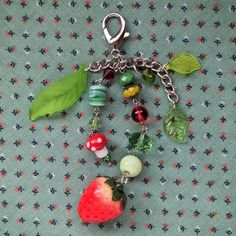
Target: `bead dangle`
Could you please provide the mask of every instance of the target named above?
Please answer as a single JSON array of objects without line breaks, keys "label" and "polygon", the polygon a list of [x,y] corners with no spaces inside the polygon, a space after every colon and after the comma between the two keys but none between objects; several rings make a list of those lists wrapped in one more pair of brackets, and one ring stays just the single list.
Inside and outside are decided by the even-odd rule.
[{"label": "bead dangle", "polygon": [[[144,153],[151,149],[153,144],[153,139],[146,134],[148,130],[145,124],[149,116],[148,110],[137,101],[137,95],[141,92],[142,85],[136,82],[134,76],[131,72],[126,72],[127,69],[134,69],[143,79],[147,83],[152,84],[156,78],[156,74],[160,76],[162,84],[164,85],[168,100],[171,102],[172,106],[166,117],[164,125],[165,130],[171,138],[181,141],[183,135],[171,125],[175,120],[179,120],[179,129],[183,129],[186,133],[187,121],[187,117],[176,105],[179,99],[167,70],[158,63],[152,60],[144,58],[138,58],[124,59],[121,55],[119,49],[123,40],[128,34],[125,30],[125,21],[120,15],[113,13],[106,16],[102,24],[106,38],[113,48],[111,52],[112,60],[102,60],[98,62],[94,62],[89,65],[88,70],[94,72],[104,70],[104,74],[103,79],[109,80],[114,78],[115,72],[122,72],[119,82],[123,88],[123,96],[127,99],[131,99],[133,104],[133,108],[130,115],[133,121],[141,125],[141,132],[135,132],[128,135],[129,145],[133,151],[121,159],[120,164],[120,170],[123,175],[118,181],[112,177],[98,177],[90,183],[89,187],[84,192],[78,204],[78,213],[82,220],[86,222],[97,223],[105,222],[113,219],[120,215],[124,210],[126,199],[123,189],[124,184],[128,182],[129,177],[135,177],[140,174],[142,167],[142,163],[139,158],[141,152]],[[92,85],[89,90],[89,98],[90,105],[105,106],[105,87],[101,85]],[[112,38],[107,31],[106,24],[111,17],[115,17],[120,20],[121,26],[120,32]],[[92,149],[92,142],[97,145],[98,139],[106,144],[107,140],[103,141],[100,133],[96,133],[92,135],[92,141],[89,136],[87,143],[87,148]],[[107,157],[107,152],[101,151],[102,155],[98,155],[95,150],[96,155],[100,158],[104,158],[111,165],[110,157]]]},{"label": "bead dangle", "polygon": [[[139,83],[130,70],[132,70],[148,84],[153,84],[156,79],[156,75],[160,80],[166,93],[170,106],[169,110],[163,120],[163,127],[166,134],[171,140],[184,143],[188,125],[188,117],[178,105],[179,99],[174,84],[168,72],[173,71],[183,74],[189,74],[200,69],[200,65],[198,61],[192,54],[185,52],[174,57],[167,63],[163,65],[156,61],[150,58],[139,57],[129,58],[124,58],[119,50],[124,40],[130,35],[125,29],[125,21],[123,17],[116,13],[110,13],[103,19],[102,26],[107,41],[111,46],[110,59],[104,59],[91,63],[88,65],[81,64],[78,71],[44,88],[34,100],[29,111],[29,116],[32,121],[44,115],[49,115],[67,108],[73,105],[82,95],[86,91],[87,87],[88,72],[103,72],[103,77],[95,81],[89,89],[89,103],[93,108],[93,114],[88,121],[88,137],[86,143],[87,150],[94,153],[97,158],[102,159],[111,167],[112,163],[111,157],[107,148],[108,140],[104,134],[100,132],[101,122],[102,107],[106,105],[107,95],[108,88],[102,84],[103,80],[110,80],[114,79],[116,73],[121,73],[119,82],[123,89],[123,98],[131,100],[133,107],[130,116],[134,122],[140,125],[140,130],[133,133],[128,133],[128,141],[131,151],[120,160],[120,170],[123,175],[119,178],[104,176],[100,176],[94,179],[84,191],[78,203],[78,215],[84,222],[91,223],[100,223],[115,219],[124,211],[126,202],[126,196],[124,192],[124,185],[128,183],[129,179],[138,176],[142,170],[142,163],[140,159],[141,154],[145,153],[151,149],[153,145],[153,140],[148,134],[147,122],[149,118],[149,114],[148,109],[139,102],[137,96],[141,91],[143,86]],[[114,37],[109,34],[107,26],[110,19],[117,18],[120,23],[120,29]]]},{"label": "bead dangle", "polygon": [[[129,145],[134,151],[139,152],[145,152],[151,148],[152,146],[152,139],[146,134],[147,132],[147,128],[145,124],[148,118],[148,110],[138,102],[137,98],[136,98],[141,91],[142,86],[139,84],[135,83],[134,75],[130,72],[123,73],[120,79],[119,82],[124,87],[123,91],[123,95],[125,98],[132,99],[132,104],[133,102],[134,107],[131,113],[131,117],[133,121],[143,126],[140,132],[136,132],[128,135]],[[154,80],[155,80],[155,75],[153,76]]]},{"label": "bead dangle", "polygon": [[102,86],[103,77],[102,79],[96,80],[94,85],[89,88],[89,105],[94,106],[94,110],[93,115],[89,120],[89,136],[86,142],[86,147],[88,151],[93,151],[95,154],[97,158],[102,159],[110,166],[112,165],[111,158],[108,152],[108,150],[106,146],[108,142],[108,141],[105,135],[99,132],[98,132],[101,127],[101,107],[106,105],[106,101],[107,93],[107,89],[103,84]]}]

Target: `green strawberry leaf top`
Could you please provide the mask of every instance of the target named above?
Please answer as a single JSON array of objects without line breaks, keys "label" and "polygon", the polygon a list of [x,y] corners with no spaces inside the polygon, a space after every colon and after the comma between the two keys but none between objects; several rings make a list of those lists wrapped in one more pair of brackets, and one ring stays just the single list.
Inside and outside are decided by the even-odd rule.
[{"label": "green strawberry leaf top", "polygon": [[124,192],[122,190],[122,209],[125,209],[126,203],[127,202],[127,198]]},{"label": "green strawberry leaf top", "polygon": [[182,53],[172,58],[170,61],[165,67],[168,70],[172,70],[177,72],[181,74],[189,74],[201,68],[201,66],[195,56],[189,53]]},{"label": "green strawberry leaf top", "polygon": [[126,203],[127,199],[125,194],[123,190],[123,185],[117,182],[116,181],[114,178],[108,177],[108,179],[104,182],[107,184],[111,187],[112,191],[112,200],[114,201],[118,201],[122,200],[122,206],[124,210]]},{"label": "green strawberry leaf top", "polygon": [[164,118],[164,130],[167,135],[173,140],[181,142],[183,142],[185,138],[187,131],[188,124],[188,120],[187,116],[180,108],[176,106],[177,107],[171,107],[168,112]]},{"label": "green strawberry leaf top", "polygon": [[29,110],[29,118],[33,121],[40,117],[48,114],[49,115],[53,114],[53,113],[62,111],[64,109],[68,108],[74,104],[81,96],[87,88],[87,76],[88,72],[86,71],[87,65],[81,64],[79,70],[74,73],[63,78],[42,89],[38,95],[34,100]]}]

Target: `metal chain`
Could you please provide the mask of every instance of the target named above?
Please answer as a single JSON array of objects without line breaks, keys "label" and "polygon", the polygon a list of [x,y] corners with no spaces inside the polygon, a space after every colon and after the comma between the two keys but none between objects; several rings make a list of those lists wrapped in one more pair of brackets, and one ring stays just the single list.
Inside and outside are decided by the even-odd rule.
[{"label": "metal chain", "polygon": [[120,184],[123,185],[123,184],[127,184],[129,179],[128,174],[128,172],[125,172],[122,176],[120,180]]},{"label": "metal chain", "polygon": [[99,106],[95,106],[94,109],[93,115],[97,117],[99,117],[101,113],[101,110]]},{"label": "metal chain", "polygon": [[98,72],[106,69],[109,68],[115,71],[115,72],[119,72],[123,73],[126,69],[131,69],[135,70],[138,74],[142,74],[139,72],[144,68],[148,68],[155,72],[159,76],[167,94],[168,99],[173,105],[174,106],[178,103],[179,99],[179,98],[176,92],[175,86],[174,86],[171,78],[168,72],[165,68],[165,65],[162,65],[153,59],[140,57],[130,58],[123,58],[120,53],[121,52],[117,49],[113,49],[111,52],[112,59],[108,60],[109,59],[103,59],[96,62],[94,62],[90,63],[88,69],[87,67],[87,71],[94,72]]},{"label": "metal chain", "polygon": [[164,85],[165,89],[164,89],[167,94],[167,97],[168,99],[172,104],[174,106],[178,103],[179,99],[179,98],[176,92],[175,86],[173,84],[171,77],[170,77],[168,72],[165,68],[165,64],[164,66],[161,66],[161,70],[157,72],[157,74],[161,79],[162,84]]},{"label": "metal chain", "polygon": [[142,132],[144,134],[146,134],[148,130],[148,128],[146,126],[142,125],[141,133]]}]

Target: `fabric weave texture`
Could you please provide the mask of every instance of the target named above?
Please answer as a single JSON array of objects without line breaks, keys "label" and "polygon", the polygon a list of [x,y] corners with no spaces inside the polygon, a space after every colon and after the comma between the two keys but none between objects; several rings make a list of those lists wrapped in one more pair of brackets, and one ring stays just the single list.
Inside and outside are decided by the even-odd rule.
[{"label": "fabric weave texture", "polygon": [[[39,236],[146,235],[186,236],[203,235],[231,236],[236,234],[235,216],[236,212],[235,156],[236,62],[236,4],[234,0],[182,1],[168,0],[140,1],[20,0],[1,0],[0,5],[0,201],[0,236]],[[94,109],[88,104],[88,90],[74,106],[51,117],[45,117],[32,122],[28,119],[28,111],[33,99],[43,87],[56,80],[72,73],[79,68],[79,64],[88,64],[93,61],[104,58],[109,48],[101,27],[102,20],[110,12],[120,13],[125,19],[130,37],[122,44],[122,52],[128,57],[138,56],[151,57],[164,64],[177,54],[185,51],[194,54],[200,61],[202,69],[186,77],[175,73],[171,74],[180,98],[180,107],[187,113],[189,124],[188,136],[184,144],[174,143],[164,134],[162,121],[169,108],[169,104],[159,77],[153,85],[146,84],[136,73],[136,79],[144,85],[138,98],[149,112],[148,134],[155,140],[152,150],[142,155],[143,171],[139,176],[124,186],[127,196],[127,204],[125,212],[116,220],[102,224],[83,224],[77,214],[77,204],[83,190],[97,175],[120,176],[119,160],[129,152],[126,132],[136,132],[141,128],[129,118],[133,106],[131,101],[126,103],[122,96],[122,87],[118,84],[119,74],[109,85],[107,104],[102,111],[102,132],[109,138],[108,146],[112,159],[118,161],[115,166],[109,167],[104,163],[96,160],[94,154],[87,151],[84,145],[88,136],[88,121]],[[89,83],[100,78],[102,74],[89,73]]]}]

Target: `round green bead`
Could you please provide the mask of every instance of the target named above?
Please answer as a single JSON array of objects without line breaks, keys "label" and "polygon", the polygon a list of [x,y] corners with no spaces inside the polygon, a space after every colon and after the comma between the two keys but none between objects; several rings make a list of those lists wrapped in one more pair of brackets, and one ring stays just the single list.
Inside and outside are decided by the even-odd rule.
[{"label": "round green bead", "polygon": [[140,174],[140,173],[142,169],[142,163],[138,157],[134,155],[127,155],[121,159],[120,164],[120,169],[123,174],[127,173],[127,176],[130,177],[134,177]]},{"label": "round green bead", "polygon": [[142,76],[145,81],[149,83],[153,83],[154,82],[156,77],[156,73],[154,72],[149,68],[145,68],[142,72]]},{"label": "round green bead", "polygon": [[119,82],[122,86],[126,86],[133,83],[134,81],[134,76],[131,72],[127,72],[123,74],[120,79]]}]

